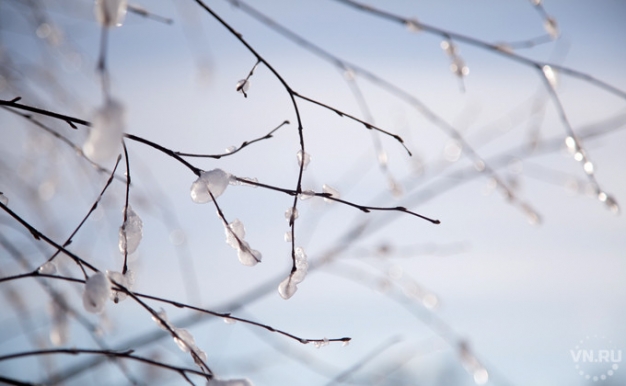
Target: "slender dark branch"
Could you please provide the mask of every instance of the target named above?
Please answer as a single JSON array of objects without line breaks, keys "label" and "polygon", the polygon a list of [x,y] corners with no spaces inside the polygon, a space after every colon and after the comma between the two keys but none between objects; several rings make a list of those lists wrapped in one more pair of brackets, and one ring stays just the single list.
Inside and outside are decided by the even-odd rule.
[{"label": "slender dark branch", "polygon": [[194,166],[175,153],[175,152],[162,146],[158,144],[138,136],[131,134],[124,134],[124,137],[134,141],[142,143],[158,150],[166,154],[175,159],[184,165],[188,168],[195,174],[199,177],[201,173],[201,169]]},{"label": "slender dark branch", "polygon": [[[440,224],[439,220],[430,218],[411,211],[402,206],[392,207],[381,207],[361,205],[337,198],[328,193],[313,192],[308,194],[338,202],[358,209],[369,214],[370,211],[397,211],[406,213],[423,219],[435,224]],[[291,196],[296,196],[301,193],[306,194],[301,192],[299,193],[293,190],[278,187],[244,179],[239,177],[233,176],[232,178],[242,183],[264,188],[267,189],[281,192]]]},{"label": "slender dark branch", "polygon": [[198,307],[150,295],[133,292],[138,297],[148,299],[164,303],[170,304],[178,308],[183,308],[218,317],[229,319],[262,328],[268,331],[280,334],[297,341],[303,344],[307,344],[312,342],[316,342],[320,343],[325,342],[348,342],[352,339],[348,337],[327,339],[312,339],[302,338],[274,327],[247,319],[235,316],[229,313],[221,313]]},{"label": "slender dark branch", "polygon": [[413,155],[405,145],[403,139],[399,135],[389,132],[371,124],[360,119],[354,116],[337,109],[321,102],[294,92],[294,95],[302,99],[332,111],[341,116],[348,118],[364,125],[367,129],[371,130],[375,130],[381,133],[389,136],[395,139],[402,145],[409,155]]},{"label": "slender dark branch", "polygon": [[46,110],[38,108],[17,103],[14,98],[12,101],[0,100],[0,106],[6,106],[11,107],[44,115],[58,119],[64,121],[69,124],[72,128],[76,129],[76,126],[73,124],[79,124],[85,126],[91,126],[91,124],[84,120],[76,118]]},{"label": "slender dark branch", "polygon": [[220,154],[211,155],[207,154],[186,153],[177,151],[173,153],[183,157],[187,157],[210,158],[219,159],[223,157],[230,156],[238,152],[244,148],[254,143],[264,140],[268,139],[273,138],[273,134],[283,126],[291,123],[287,120],[283,122],[264,136],[248,141],[244,141],[239,147],[231,151]]}]

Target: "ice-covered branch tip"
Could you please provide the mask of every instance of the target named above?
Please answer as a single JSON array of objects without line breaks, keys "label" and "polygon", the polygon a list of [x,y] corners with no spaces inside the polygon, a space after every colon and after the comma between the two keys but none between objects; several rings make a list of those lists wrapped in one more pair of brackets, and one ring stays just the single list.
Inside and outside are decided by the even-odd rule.
[{"label": "ice-covered branch tip", "polygon": [[294,252],[295,258],[295,264],[294,269],[286,279],[279,284],[278,291],[281,297],[286,300],[292,297],[297,290],[297,285],[303,281],[308,271],[308,267],[307,256],[303,248],[297,247]]},{"label": "ice-covered branch tip", "polygon": [[243,223],[238,219],[236,219],[229,224],[225,224],[226,241],[233,249],[237,250],[239,262],[246,266],[253,266],[262,261],[262,256],[260,252],[250,248],[249,243],[244,240],[245,236],[245,229]]}]

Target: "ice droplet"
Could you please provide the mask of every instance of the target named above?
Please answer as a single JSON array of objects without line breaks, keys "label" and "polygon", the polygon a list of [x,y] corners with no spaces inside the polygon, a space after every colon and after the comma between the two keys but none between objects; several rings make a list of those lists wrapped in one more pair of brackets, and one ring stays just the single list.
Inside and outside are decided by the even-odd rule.
[{"label": "ice droplet", "polygon": [[555,19],[551,17],[547,17],[544,22],[544,28],[548,34],[549,34],[552,39],[557,39],[559,35],[559,31],[557,23]]},{"label": "ice droplet", "polygon": [[[114,282],[130,290],[134,283],[134,272],[130,270],[127,270],[126,274],[114,271],[106,271],[107,276],[111,282]],[[117,291],[112,288],[110,296],[111,300],[115,303],[117,303],[126,299],[127,295],[124,291]]]},{"label": "ice droplet", "polygon": [[140,217],[139,217],[129,204],[127,211],[127,218],[119,230],[119,241],[118,245],[120,253],[124,254],[126,250],[128,254],[134,253],[138,247],[143,235],[143,223]]},{"label": "ice droplet", "polygon": [[298,218],[299,214],[297,208],[291,207],[289,207],[285,212],[285,217],[289,223],[290,223],[296,219]]},{"label": "ice droplet", "polygon": [[118,101],[108,98],[104,105],[97,110],[92,120],[92,126],[87,140],[84,144],[82,149],[85,156],[94,162],[99,163],[107,162],[119,154],[121,146],[122,137],[125,129],[125,113],[123,105]]},{"label": "ice droplet", "polygon": [[[328,194],[332,197],[338,199],[340,198],[340,194],[339,194],[338,190],[337,190],[329,185],[325,184],[323,184],[323,192]],[[327,198],[323,198],[325,202],[331,203],[334,201],[332,200]]]},{"label": "ice droplet", "polygon": [[250,86],[250,81],[247,79],[241,79],[243,80],[239,80],[236,85],[236,91],[238,92],[240,92],[245,95],[247,94],[245,93],[249,90]]},{"label": "ice droplet", "polygon": [[592,162],[588,161],[587,161],[583,164],[583,167],[584,171],[588,174],[593,174],[594,170],[594,166]]},{"label": "ice droplet", "polygon": [[229,147],[225,149],[225,153],[233,153],[236,149],[236,147],[234,146],[229,146]]},{"label": "ice droplet", "polygon": [[42,265],[38,268],[38,272],[41,274],[53,275],[57,272],[57,268],[55,263],[51,261],[48,261]]},{"label": "ice droplet", "polygon": [[285,231],[284,238],[285,242],[291,242],[292,240],[292,235],[291,231],[287,231],[286,233]]},{"label": "ice droplet", "polygon": [[224,323],[229,324],[235,324],[236,322],[236,320],[229,317],[224,317],[223,319]]},{"label": "ice droplet", "polygon": [[260,252],[250,248],[249,244],[244,240],[245,234],[245,228],[243,224],[239,219],[236,219],[225,227],[226,239],[227,244],[238,251],[238,260],[244,265],[249,266],[253,266],[262,260],[262,256]]},{"label": "ice droplet", "polygon": [[262,254],[258,251],[250,248],[248,243],[244,241],[244,247],[238,249],[238,258],[241,263],[246,266],[253,266],[262,260]]},{"label": "ice droplet", "polygon": [[298,197],[299,197],[300,200],[307,200],[315,196],[315,192],[311,190],[305,190],[300,193]]},{"label": "ice droplet", "polygon": [[314,341],[314,347],[319,349],[319,348],[330,345],[329,344],[329,339],[325,337],[324,336],[323,340],[319,341]]},{"label": "ice droplet", "polygon": [[406,20],[405,23],[406,28],[411,32],[415,33],[423,31],[422,30],[422,28],[418,20],[414,19],[409,19],[411,20]]},{"label": "ice droplet", "polygon": [[544,75],[548,81],[552,88],[554,88],[558,85],[558,81],[556,73],[551,66],[547,65],[545,65],[541,67]]},{"label": "ice droplet", "polygon": [[219,197],[224,191],[229,184],[230,176],[229,174],[220,169],[214,169],[210,171],[203,171],[198,179],[192,183],[190,195],[192,199],[195,203],[206,203],[212,200],[209,190],[215,198]]},{"label": "ice droplet", "polygon": [[303,166],[303,169],[306,169],[309,163],[311,158],[309,154],[300,150],[297,153],[298,166]]},{"label": "ice droplet", "polygon": [[236,239],[239,238],[242,242],[245,237],[245,229],[243,223],[239,219],[235,219],[234,221],[229,224],[227,229],[225,229],[226,237],[226,241],[228,245],[235,249],[239,249],[239,241]]},{"label": "ice droplet", "polygon": [[572,153],[574,153],[576,151],[577,147],[576,141],[572,136],[568,136],[567,138],[566,136],[565,142],[567,149]]},{"label": "ice droplet", "polygon": [[104,27],[112,27],[121,26],[125,17],[127,10],[127,0],[95,0],[95,9],[94,9],[96,18],[99,24]]},{"label": "ice droplet", "polygon": [[8,206],[9,200],[7,196],[5,196],[1,191],[0,194],[0,203],[1,203],[6,206]]},{"label": "ice droplet", "polygon": [[160,328],[166,331],[168,331],[167,325],[171,327],[171,324],[169,322],[168,317],[165,310],[161,308],[162,309],[158,312],[157,313],[157,317],[153,315],[152,319],[159,327]]},{"label": "ice droplet", "polygon": [[293,284],[291,280],[291,276],[289,276],[279,284],[278,290],[281,297],[286,300],[290,298],[294,295],[297,290],[297,286]]},{"label": "ice droplet", "polygon": [[297,290],[297,285],[303,281],[306,275],[308,270],[308,266],[307,255],[302,247],[297,247],[294,252],[295,252],[295,262],[296,270],[289,275],[286,279],[281,282],[278,288],[279,293],[282,298],[286,300],[293,296]]},{"label": "ice droplet", "polygon": [[458,161],[461,155],[462,151],[462,146],[458,141],[452,140],[446,144],[446,145],[444,149],[444,158],[449,162],[454,162]]},{"label": "ice droplet", "polygon": [[105,274],[101,272],[98,272],[87,279],[83,294],[83,304],[86,311],[93,313],[101,313],[111,293],[111,286],[109,281]]}]

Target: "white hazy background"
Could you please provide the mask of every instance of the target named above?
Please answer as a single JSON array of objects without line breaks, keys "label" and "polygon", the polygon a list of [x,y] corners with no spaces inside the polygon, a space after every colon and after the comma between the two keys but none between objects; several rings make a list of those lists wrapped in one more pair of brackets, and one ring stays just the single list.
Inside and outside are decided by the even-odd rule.
[{"label": "white hazy background", "polygon": [[[378,166],[371,133],[361,125],[300,100],[307,152],[313,157],[304,175],[303,188],[319,191],[325,182],[339,190],[344,199],[357,203],[387,206],[402,205],[443,222],[437,226],[405,214],[361,211],[316,199],[300,202],[295,238],[313,262],[337,244],[346,231],[365,220],[385,223],[341,254],[337,262],[309,274],[292,299],[284,301],[275,289],[291,268],[290,245],[282,239],[289,227],[283,215],[293,198],[277,192],[233,185],[217,200],[229,221],[239,218],[246,226],[246,240],[263,254],[263,262],[253,268],[242,266],[225,240],[223,227],[211,204],[193,204],[188,189],[196,177],[177,161],[139,143],[127,141],[132,173],[131,205],[144,221],[144,238],[130,265],[137,275],[136,291],[222,311],[227,304],[263,284],[273,289],[234,313],[307,338],[351,336],[351,345],[332,344],[319,349],[240,323],[230,325],[211,317],[189,328],[218,377],[247,377],[257,385],[322,385],[391,340],[399,340],[354,373],[354,379],[373,383],[392,366],[402,366],[382,384],[472,385],[473,381],[461,364],[456,351],[440,337],[432,312],[468,343],[490,373],[490,385],[588,385],[576,371],[569,350],[587,336],[604,336],[626,351],[626,220],[585,192],[584,170],[564,149],[519,160],[513,152],[527,146],[533,121],[540,125],[540,139],[565,138],[566,134],[536,70],[460,42],[457,47],[470,70],[463,93],[436,36],[415,32],[331,1],[254,1],[252,5],[329,52],[369,70],[408,91],[459,130],[484,158],[512,154],[498,173],[517,186],[517,194],[539,212],[544,222],[534,226],[479,174],[458,186],[448,172],[471,169],[471,162],[462,155],[457,162],[445,161],[444,151],[451,139],[407,104],[357,76],[377,126],[401,135],[414,156],[410,158],[397,142],[380,135],[392,173],[405,188],[402,197],[393,197]],[[152,1],[141,4],[153,13],[175,19],[169,26],[128,13],[123,27],[111,30],[107,59],[113,95],[128,109],[127,131],[178,151],[214,153],[264,135],[286,119],[292,122],[272,137],[223,160],[191,159],[193,164],[206,170],[215,168],[277,186],[295,188],[299,145],[296,120],[288,95],[266,67],[257,67],[246,99],[234,87],[255,64],[255,58],[230,34],[192,1]],[[63,31],[65,53],[56,53],[30,29],[32,16],[21,3],[8,1],[0,4],[2,54],[12,58],[21,76],[17,89],[5,79],[0,95],[5,101],[22,92],[23,102],[88,120],[102,101],[95,67],[101,34],[89,2],[52,1],[45,4],[49,16]],[[0,190],[10,199],[10,207],[56,241],[64,240],[88,210],[106,180],[69,149],[20,118],[0,110]],[[545,1],[546,11],[559,22],[560,40],[518,53],[584,71],[621,89],[626,89],[626,4],[614,1]],[[224,1],[207,2],[273,66],[295,91],[364,119],[341,71],[267,28]],[[445,29],[492,42],[518,41],[544,34],[541,18],[528,1],[371,1],[371,5]],[[126,186],[115,182],[99,208],[74,240],[70,249],[102,269],[121,270],[122,259],[116,247]],[[574,131],[626,113],[625,101],[583,81],[560,74],[558,90]],[[626,202],[626,133],[622,130],[584,142],[601,186],[623,206]],[[102,338],[113,347],[158,328],[143,309],[128,301],[107,305]],[[400,272],[437,296],[441,304],[434,310],[393,301],[385,290]],[[50,323],[47,308],[49,299],[32,278],[12,283],[26,302],[35,334],[46,336]],[[17,314],[3,298],[0,303],[0,355],[32,349]],[[6,215],[0,214],[1,234],[16,243],[35,268],[50,256],[50,248],[34,241]],[[33,382],[46,375],[36,359],[0,362],[0,373]],[[136,351],[141,354],[161,353],[163,361],[193,367],[193,362],[168,337]],[[72,380],[72,384],[119,384],[126,381],[115,366],[106,364]],[[25,272],[0,247],[0,265],[4,276]],[[88,335],[74,322],[69,346],[94,347]],[[87,133],[47,119],[60,132],[81,144]],[[80,307],[80,288],[54,282],[64,289],[73,305]],[[59,83],[59,92],[49,92],[54,84],[27,63],[48,69]],[[57,370],[80,363],[83,357],[55,357]],[[625,367],[603,385],[624,384]],[[180,377],[164,372],[158,381],[179,385]],[[164,306],[173,321],[190,313]],[[389,245],[392,253],[382,257],[374,253],[382,245]],[[306,365],[323,361],[322,374]],[[579,191],[571,189],[573,181],[580,181]],[[136,374],[146,370],[131,363]]]}]

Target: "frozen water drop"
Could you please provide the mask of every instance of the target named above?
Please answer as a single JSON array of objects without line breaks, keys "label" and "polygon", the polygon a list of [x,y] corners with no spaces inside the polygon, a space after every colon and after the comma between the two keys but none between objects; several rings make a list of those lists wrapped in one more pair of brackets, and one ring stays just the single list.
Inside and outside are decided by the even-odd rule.
[{"label": "frozen water drop", "polygon": [[229,224],[227,229],[225,229],[226,237],[226,241],[228,245],[235,249],[239,249],[240,247],[239,241],[243,241],[245,237],[245,228],[243,224],[239,219],[235,219],[234,221]]},{"label": "frozen water drop", "polygon": [[[116,283],[124,287],[129,290],[131,289],[134,282],[134,273],[128,269],[125,275],[121,273],[116,271],[107,271],[107,276],[112,283]],[[112,288],[110,296],[111,300],[117,303],[126,299],[127,295],[124,291],[118,291]]]},{"label": "frozen water drop", "polygon": [[300,200],[307,200],[315,196],[315,192],[311,190],[305,190],[300,193],[298,197],[299,197]]},{"label": "frozen water drop", "polygon": [[566,136],[565,142],[567,149],[572,153],[576,151],[577,147],[576,141],[573,136],[568,136],[567,138]]},{"label": "frozen water drop", "polygon": [[92,120],[92,126],[87,140],[83,146],[83,152],[85,156],[94,162],[98,163],[102,163],[110,160],[119,154],[121,147],[121,143],[125,127],[125,111],[123,105],[118,101],[108,98],[104,105],[97,110]]},{"label": "frozen water drop", "polygon": [[4,195],[4,194],[0,192],[0,203],[1,203],[6,206],[8,206],[9,201],[8,197]]},{"label": "frozen water drop", "polygon": [[297,290],[297,287],[291,281],[291,277],[289,276],[279,284],[278,290],[281,297],[286,300],[290,298],[294,295]]},{"label": "frozen water drop", "polygon": [[554,88],[558,85],[558,81],[556,73],[552,67],[548,65],[544,65],[543,67],[542,65],[542,70],[545,77],[551,86],[553,88]]},{"label": "frozen water drop", "polygon": [[544,22],[544,28],[548,34],[549,34],[552,39],[557,39],[559,35],[559,31],[557,23],[555,19],[551,17],[547,17]]},{"label": "frozen water drop", "polygon": [[230,178],[229,174],[220,169],[214,169],[208,172],[202,171],[200,176],[192,185],[190,194],[193,201],[197,203],[206,203],[211,201],[211,193],[215,199],[222,194],[229,184]]},{"label": "frozen water drop", "polygon": [[52,261],[48,261],[42,265],[38,268],[38,272],[41,274],[53,275],[57,272],[57,268],[55,263]]},{"label": "frozen water drop", "polygon": [[486,369],[482,367],[474,371],[473,375],[474,381],[477,385],[483,385],[487,383],[489,379],[488,373]]},{"label": "frozen water drop", "polygon": [[594,170],[594,166],[592,162],[588,161],[587,161],[583,164],[583,167],[584,171],[588,174],[593,174]]},{"label": "frozen water drop", "polygon": [[94,9],[96,18],[99,24],[104,27],[112,27],[121,26],[127,12],[127,0],[95,0],[95,9]]},{"label": "frozen water drop", "polygon": [[[334,198],[339,199],[340,197],[339,191],[329,185],[325,184],[323,184],[323,192]],[[323,198],[325,202],[333,202],[333,200],[327,198]]]},{"label": "frozen water drop", "polygon": [[237,92],[241,92],[245,96],[250,87],[250,81],[247,79],[241,79],[243,80],[239,80],[236,85],[236,90]]},{"label": "frozen water drop", "polygon": [[119,249],[122,254],[126,252],[130,254],[134,253],[137,249],[143,235],[143,223],[141,219],[132,208],[129,204],[126,214],[127,218],[119,230],[119,241],[118,245]]},{"label": "frozen water drop", "polygon": [[309,154],[300,150],[297,153],[297,155],[298,165],[303,167],[303,169],[306,169],[309,163],[311,158]]},{"label": "frozen water drop", "polygon": [[233,153],[236,149],[236,147],[234,146],[230,146],[225,149],[225,153]]},{"label": "frozen water drop", "polygon": [[111,290],[110,282],[104,273],[98,272],[88,278],[85,284],[85,288],[83,294],[83,304],[86,311],[93,313],[101,313],[107,301],[110,296]]},{"label": "frozen water drop", "polygon": [[285,242],[291,242],[292,240],[292,235],[291,231],[287,231],[286,233],[285,231],[284,238]]},{"label": "frozen water drop", "polygon": [[285,212],[285,217],[287,220],[287,221],[291,223],[293,221],[298,218],[299,214],[297,208],[291,207],[289,207]]},{"label": "frozen water drop", "polygon": [[422,28],[419,22],[415,19],[405,20],[405,25],[408,30],[409,31],[415,33],[422,31]]}]

